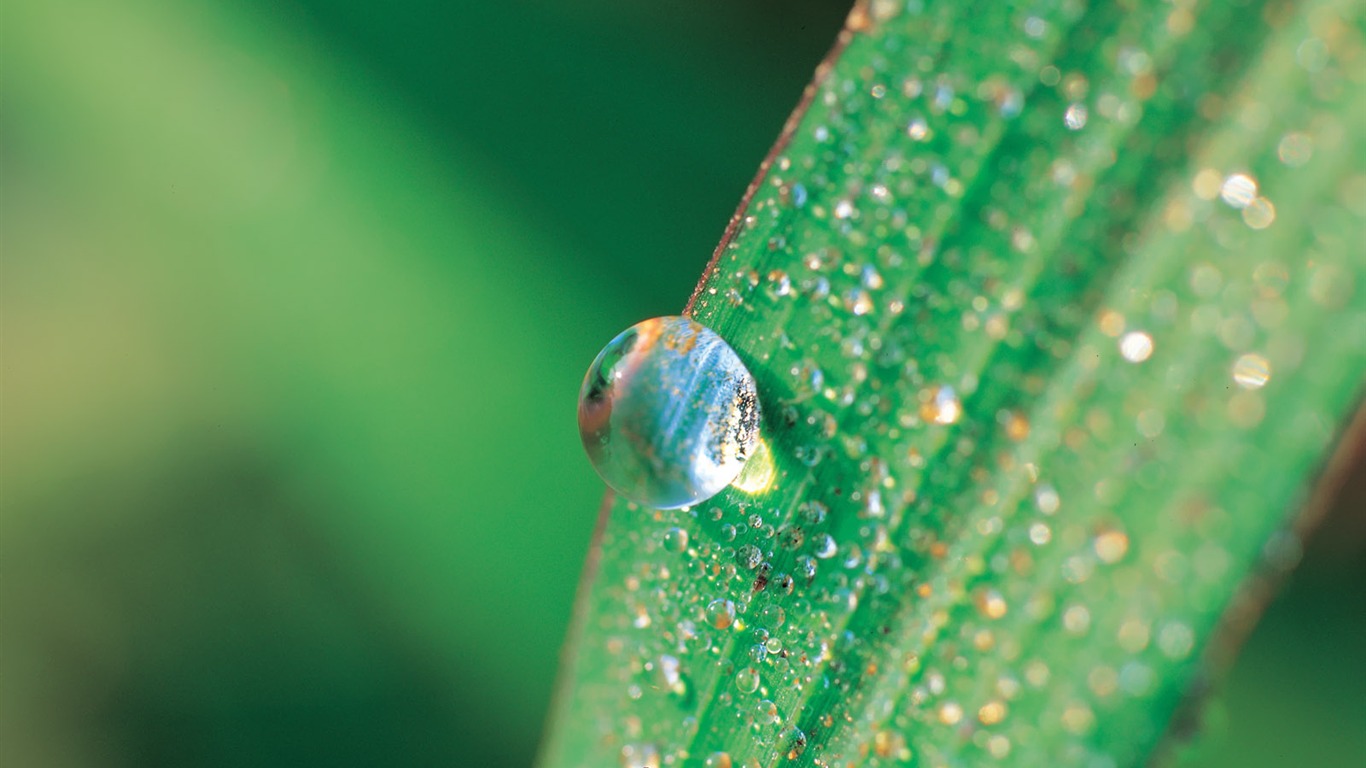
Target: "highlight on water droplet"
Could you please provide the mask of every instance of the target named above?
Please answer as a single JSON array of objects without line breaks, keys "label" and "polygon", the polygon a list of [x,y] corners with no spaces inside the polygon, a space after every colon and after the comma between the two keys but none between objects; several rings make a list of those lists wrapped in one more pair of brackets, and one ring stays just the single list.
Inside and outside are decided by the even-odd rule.
[{"label": "highlight on water droplet", "polygon": [[776,471],[772,455],[765,441],[761,439],[756,442],[754,451],[747,461],[731,486],[750,495],[759,494],[767,490],[775,479]]},{"label": "highlight on water droplet", "polygon": [[596,471],[612,488],[630,500],[652,508],[667,509],[688,506],[710,498],[735,481],[759,444],[759,408],[755,380],[731,347],[714,332],[686,317],[661,317],[636,324],[612,340],[593,361],[584,380],[577,407],[582,442]]}]

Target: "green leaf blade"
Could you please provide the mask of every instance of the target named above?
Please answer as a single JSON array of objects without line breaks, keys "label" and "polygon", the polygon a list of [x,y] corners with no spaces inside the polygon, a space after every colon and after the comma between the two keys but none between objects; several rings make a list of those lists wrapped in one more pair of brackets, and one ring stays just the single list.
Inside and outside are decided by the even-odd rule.
[{"label": "green leaf blade", "polygon": [[[921,13],[878,2],[856,12],[853,28],[700,284],[691,312],[739,349],[759,381],[774,479],[760,490],[732,489],[688,512],[657,512],[614,501],[599,542],[599,570],[583,598],[543,765],[698,765],[715,753],[738,765],[1132,765],[1145,761],[1160,741],[1225,612],[1249,576],[1293,547],[1283,533],[1360,395],[1366,352],[1362,116],[1360,3],[1255,7],[1135,2],[1126,7],[1041,4],[1030,11],[933,3]],[[718,599],[738,606],[733,625],[709,625],[706,607]],[[666,551],[661,532],[677,527],[690,535],[685,552]],[[758,548],[762,567],[751,570],[741,548]],[[1258,182],[1244,201],[1234,174]]]}]

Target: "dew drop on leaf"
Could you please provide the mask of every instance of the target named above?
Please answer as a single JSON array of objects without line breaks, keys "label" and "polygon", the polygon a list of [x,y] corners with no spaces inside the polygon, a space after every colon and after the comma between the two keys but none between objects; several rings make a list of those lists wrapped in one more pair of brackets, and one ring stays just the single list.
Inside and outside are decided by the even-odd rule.
[{"label": "dew drop on leaf", "polygon": [[759,702],[756,707],[755,714],[756,722],[762,725],[768,725],[777,721],[779,715],[777,706],[771,701],[766,699]]},{"label": "dew drop on leaf", "polygon": [[689,540],[689,535],[686,530],[678,527],[671,527],[666,529],[663,535],[662,541],[664,548],[668,551],[676,553],[680,553],[686,550]]},{"label": "dew drop on leaf", "polygon": [[783,746],[786,751],[786,758],[793,760],[799,758],[805,751],[807,744],[807,738],[804,732],[794,726],[786,730],[783,734]]},{"label": "dew drop on leaf", "polygon": [[579,397],[578,416],[581,438],[594,468],[613,489],[632,501],[648,507],[667,509],[692,505],[712,497],[734,481],[758,443],[760,417],[755,380],[735,352],[717,333],[685,317],[664,317],[644,321],[619,334],[599,354],[587,372]]},{"label": "dew drop on leaf", "polygon": [[761,563],[763,556],[762,552],[755,546],[751,544],[747,544],[740,547],[737,551],[737,563],[749,571],[758,568]]},{"label": "dew drop on leaf", "polygon": [[736,687],[741,691],[745,693],[752,693],[758,689],[760,678],[758,671],[751,667],[746,667],[738,672],[735,679]]},{"label": "dew drop on leaf", "polygon": [[729,599],[715,599],[706,607],[707,622],[717,629],[726,629],[734,623],[736,612],[735,604]]}]

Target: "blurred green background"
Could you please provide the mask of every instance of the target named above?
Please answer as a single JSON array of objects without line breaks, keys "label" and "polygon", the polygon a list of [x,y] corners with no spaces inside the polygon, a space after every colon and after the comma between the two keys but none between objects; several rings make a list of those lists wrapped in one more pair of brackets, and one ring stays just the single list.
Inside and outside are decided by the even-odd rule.
[{"label": "blurred green background", "polygon": [[[0,440],[0,762],[7,766],[529,765],[534,754],[602,488],[579,449],[573,405],[583,370],[604,341],[635,320],[680,310],[743,190],[842,21],[848,1],[639,3],[616,0],[377,4],[338,0],[215,2],[9,0],[0,19],[0,228],[3,239]],[[1185,762],[1203,766],[1330,765],[1366,751],[1366,557],[1361,542],[1366,495],[1359,478],[1339,502],[1337,515],[1247,646]]]}]

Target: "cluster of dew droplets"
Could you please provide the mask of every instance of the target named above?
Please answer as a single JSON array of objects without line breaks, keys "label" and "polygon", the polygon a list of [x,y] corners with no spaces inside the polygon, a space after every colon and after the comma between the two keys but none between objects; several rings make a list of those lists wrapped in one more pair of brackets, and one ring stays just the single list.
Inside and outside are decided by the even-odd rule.
[{"label": "cluster of dew droplets", "polygon": [[[1129,761],[1127,735],[1097,747],[1104,719],[1113,715],[1142,733],[1147,703],[1172,697],[1168,677],[1197,655],[1241,565],[1259,557],[1283,567],[1298,556],[1294,537],[1267,538],[1218,497],[1178,492],[1198,469],[1162,463],[1163,452],[1207,434],[1251,437],[1270,418],[1271,398],[1321,340],[1293,327],[1288,307],[1296,291],[1366,333],[1347,264],[1331,259],[1332,225],[1317,231],[1312,265],[1269,251],[1258,237],[1283,225],[1278,185],[1333,143],[1330,117],[1290,125],[1266,112],[1241,117],[1266,128],[1273,158],[1197,159],[1189,172],[1139,128],[1148,110],[1199,122],[1210,115],[1181,113],[1190,98],[1160,78],[1197,22],[1187,4],[1144,10],[1132,24],[1101,8],[1115,43],[1071,52],[1070,66],[1054,61],[1079,8],[1019,17],[988,12],[944,60],[931,48],[912,56],[910,71],[884,65],[908,39],[932,47],[936,19],[918,21],[896,3],[872,2],[867,13],[919,33],[856,39],[864,69],[838,72],[817,88],[811,111],[768,171],[697,299],[696,314],[747,328],[746,351],[761,369],[766,433],[777,469],[774,482],[755,492],[732,490],[691,509],[661,512],[618,502],[606,531],[581,664],[611,670],[599,687],[585,691],[593,713],[573,720],[625,766],[740,766],[938,763],[1113,764]],[[1159,263],[1186,271],[1176,283],[1156,274],[1121,275],[1142,290],[1114,291],[1109,280],[1143,244],[1137,233],[1202,250],[1202,259]],[[1327,31],[1307,33],[1292,55],[1309,78],[1334,68]],[[1143,153],[1155,199],[1138,199],[1120,152]],[[1210,459],[1253,490],[1257,476],[1217,455]],[[1322,414],[1306,413],[1297,431],[1323,442]],[[896,116],[896,136],[867,129],[869,115]],[[1215,376],[1189,362],[1213,348],[1221,361]],[[1258,459],[1256,440],[1236,444],[1244,462]],[[1133,220],[1097,201],[1132,203]],[[1220,116],[1225,102],[1207,98],[1198,108]],[[1366,190],[1355,176],[1344,189]]]}]

